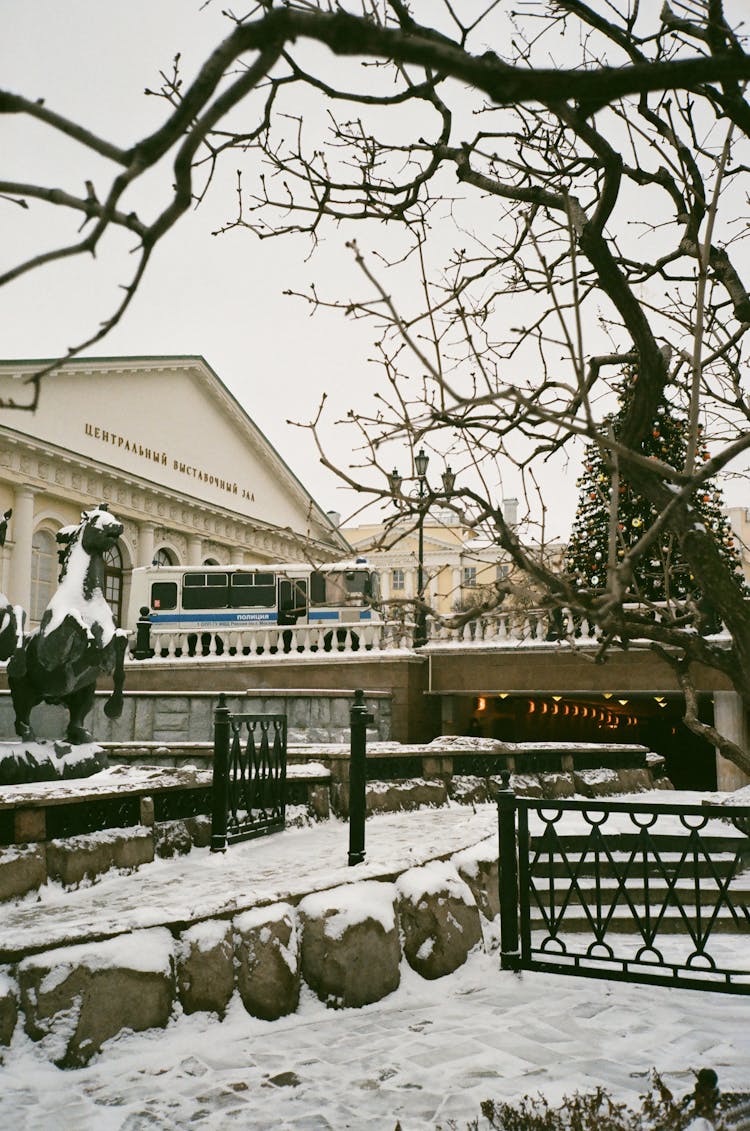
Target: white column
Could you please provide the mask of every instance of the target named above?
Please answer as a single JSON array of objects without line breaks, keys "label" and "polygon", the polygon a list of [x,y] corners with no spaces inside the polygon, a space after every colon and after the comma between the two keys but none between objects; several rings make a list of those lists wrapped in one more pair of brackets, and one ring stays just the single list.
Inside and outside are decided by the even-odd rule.
[{"label": "white column", "polygon": [[453,566],[451,572],[452,579],[451,586],[451,604],[460,601],[461,597],[461,592],[462,570],[460,566]]},{"label": "white column", "polygon": [[190,536],[187,541],[187,565],[194,566],[202,564],[203,554],[203,539],[199,536]]},{"label": "white column", "polygon": [[11,553],[7,596],[12,604],[19,604],[29,613],[31,601],[31,585],[32,541],[34,525],[34,490],[27,485],[15,487],[11,532],[13,537],[13,547]]},{"label": "white column", "polygon": [[381,599],[385,601],[389,600],[391,596],[391,569],[384,568],[379,571],[380,575],[380,589]]},{"label": "white column", "polygon": [[417,596],[417,572],[416,568],[413,569],[405,568],[405,598],[411,598]]},{"label": "white column", "polygon": [[[741,697],[735,691],[715,691],[714,696],[714,726],[722,735],[747,751],[748,747],[748,731],[746,715]],[[718,790],[733,791],[750,784],[750,778],[731,762],[724,758],[717,752],[716,756],[717,774],[717,786]]]},{"label": "white column", "polygon": [[151,566],[154,556],[155,534],[155,525],[152,523],[144,522],[139,524],[139,534],[137,552],[137,566]]}]

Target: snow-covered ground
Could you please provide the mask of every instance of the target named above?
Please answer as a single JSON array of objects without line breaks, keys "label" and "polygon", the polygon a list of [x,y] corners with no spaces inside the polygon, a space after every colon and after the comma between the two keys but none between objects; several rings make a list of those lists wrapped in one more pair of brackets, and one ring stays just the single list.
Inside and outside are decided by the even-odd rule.
[{"label": "snow-covered ground", "polygon": [[677,1096],[693,1090],[695,1068],[714,1067],[723,1090],[750,1090],[750,1009],[747,998],[530,973],[499,973],[497,956],[475,953],[461,970],[447,978],[428,983],[404,966],[401,987],[382,1002],[356,1010],[329,1011],[306,990],[298,1014],[269,1024],[249,1017],[236,998],[223,1022],[200,1015],[178,1018],[168,1030],[116,1038],[86,1069],[60,1071],[50,1064],[24,1035],[18,1035],[0,1073],[0,1126],[18,1131],[176,1131],[183,1128],[304,1129],[368,1129],[387,1131],[447,1127],[452,1118],[461,1130],[478,1115],[481,1101],[541,1092],[554,1101],[575,1090],[602,1085],[633,1102],[647,1087],[649,1069],[657,1067]]},{"label": "snow-covered ground", "polygon": [[[168,1029],[117,1037],[85,1069],[58,1071],[19,1028],[0,1068],[0,1127],[21,1131],[131,1131],[186,1128],[395,1129],[466,1127],[485,1098],[509,1098],[540,1092],[553,1101],[572,1091],[601,1085],[632,1101],[647,1087],[649,1069],[657,1068],[678,1095],[693,1090],[693,1069],[714,1067],[724,1090],[750,1091],[750,998],[546,974],[500,972],[497,951],[475,952],[461,970],[434,983],[423,980],[402,963],[401,988],[379,1003],[356,1010],[329,1011],[306,988],[297,1014],[269,1024],[249,1016],[236,996],[224,1021],[205,1015],[177,1016]],[[90,888],[68,893],[52,887],[37,904],[30,900],[3,910],[0,934],[6,943],[26,929],[37,943],[84,930],[138,927],[215,913],[337,884],[380,877],[462,848],[496,832],[493,806],[447,808],[378,816],[367,822],[367,862],[352,869],[346,866],[348,827],[337,820],[236,846],[222,856],[197,849],[187,857],[155,863],[130,876],[109,876]],[[722,937],[727,964],[748,967],[748,934]]]}]

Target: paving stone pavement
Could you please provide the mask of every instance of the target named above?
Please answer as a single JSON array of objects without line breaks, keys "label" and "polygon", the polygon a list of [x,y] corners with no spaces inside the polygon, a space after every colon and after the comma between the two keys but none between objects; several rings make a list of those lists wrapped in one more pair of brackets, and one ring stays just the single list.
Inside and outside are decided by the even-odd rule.
[{"label": "paving stone pavement", "polygon": [[299,1014],[270,1024],[249,1017],[236,1000],[223,1023],[195,1015],[181,1018],[166,1032],[118,1038],[86,1069],[61,1072],[43,1060],[29,1042],[8,1057],[0,1097],[0,1126],[22,1131],[136,1131],[237,1128],[318,1131],[341,1128],[416,1131],[421,1128],[463,1128],[478,1115],[481,1101],[541,1092],[553,1102],[574,1091],[604,1085],[623,1099],[635,1100],[646,1088],[650,1068],[657,1067],[677,1095],[692,1091],[695,1068],[714,1067],[724,1090],[747,1090],[750,1085],[750,1011],[747,998],[533,973],[499,973],[497,956],[476,953],[459,973],[429,984],[405,968],[401,988],[384,1001],[359,1010],[327,1011],[307,990]]}]

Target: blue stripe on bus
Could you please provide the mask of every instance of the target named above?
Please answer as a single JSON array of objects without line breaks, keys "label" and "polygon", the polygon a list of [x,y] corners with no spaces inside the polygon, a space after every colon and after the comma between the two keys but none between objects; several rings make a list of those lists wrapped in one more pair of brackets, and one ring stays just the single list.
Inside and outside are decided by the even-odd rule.
[{"label": "blue stripe on bus", "polygon": [[[162,613],[155,611],[150,613],[151,622],[155,625],[170,625],[192,627],[201,625],[224,624],[232,625],[255,624],[276,625],[279,618],[276,611],[262,612],[238,611],[201,612],[197,611],[190,613]],[[341,617],[340,610],[310,610],[307,619],[309,624],[325,621],[339,622]],[[359,611],[359,621],[372,620],[372,611],[368,609]]]},{"label": "blue stripe on bus", "polygon": [[196,625],[225,623],[223,624],[276,624],[278,615],[276,612],[254,613],[244,611],[235,613],[225,612],[205,613],[196,611],[195,613],[167,613],[151,612],[150,617],[153,624]]}]

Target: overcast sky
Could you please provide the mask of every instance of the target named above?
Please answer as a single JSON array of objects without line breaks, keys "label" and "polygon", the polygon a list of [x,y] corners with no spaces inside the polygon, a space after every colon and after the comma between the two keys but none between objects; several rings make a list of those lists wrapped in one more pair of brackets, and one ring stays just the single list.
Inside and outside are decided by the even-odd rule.
[{"label": "overcast sky", "polygon": [[[348,512],[353,501],[321,466],[309,435],[286,424],[287,419],[310,419],[324,390],[345,410],[365,403],[378,374],[370,362],[372,330],[332,312],[311,316],[301,300],[283,296],[285,288],[304,290],[312,281],[338,296],[357,293],[358,281],[345,241],[355,233],[365,251],[377,244],[383,233],[330,230],[313,260],[306,262],[307,244],[303,239],[261,240],[242,230],[215,238],[209,233],[232,215],[235,160],[230,153],[214,190],[200,210],[184,217],[161,244],[124,322],[90,353],[97,355],[203,354],[323,508]],[[144,87],[159,87],[159,69],[168,70],[174,53],[181,52],[185,78],[190,79],[208,52],[230,29],[217,4],[201,10],[197,0],[129,0],[126,5],[90,0],[10,0],[0,10],[3,85],[47,104],[123,146],[159,125],[169,109],[161,99],[143,97]],[[110,313],[134,265],[129,241],[118,235],[103,244],[96,262],[56,265],[5,288],[0,298],[3,357],[52,357],[89,334],[96,323]],[[87,153],[22,119],[5,115],[0,123],[4,178],[50,181],[50,167],[61,186],[81,193],[81,178],[96,169]],[[0,254],[4,265],[60,239],[50,226],[56,210],[34,203],[28,211],[0,202]],[[565,534],[575,506],[575,474],[555,481],[548,534]],[[154,175],[140,191],[148,219],[163,206],[168,179]],[[339,461],[346,463],[351,450],[343,436],[330,427],[327,439]],[[508,471],[507,481],[497,483],[497,496],[519,494],[519,485]]]}]

